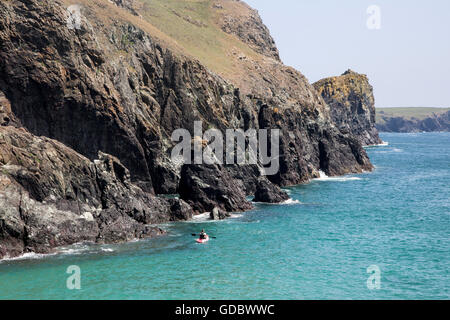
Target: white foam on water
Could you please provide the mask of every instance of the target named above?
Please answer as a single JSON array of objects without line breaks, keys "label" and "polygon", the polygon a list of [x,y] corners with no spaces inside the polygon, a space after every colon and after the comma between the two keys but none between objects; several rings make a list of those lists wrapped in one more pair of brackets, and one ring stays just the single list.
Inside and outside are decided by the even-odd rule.
[{"label": "white foam on water", "polygon": [[56,252],[57,254],[72,255],[78,255],[90,250],[91,249],[88,245],[84,243],[85,244],[77,243],[79,244],[75,244],[68,246],[62,247],[55,249],[57,250]]},{"label": "white foam on water", "polygon": [[[32,252],[25,253],[19,256],[15,257],[6,257],[0,260],[0,263],[4,261],[15,261],[26,260],[41,259],[57,255],[79,255],[91,251],[93,252],[98,250],[98,247],[94,246],[90,246],[89,244],[85,243],[79,243],[68,246],[66,246],[55,248],[54,252],[44,254]],[[100,248],[100,250],[106,252],[111,252],[115,250],[109,248]]]},{"label": "white foam on water", "polygon": [[71,248],[72,249],[62,249],[58,251],[59,252],[57,253],[70,255],[75,254],[73,255],[78,254],[79,254],[84,250],[79,249],[75,249]]},{"label": "white foam on water", "polygon": [[41,259],[50,256],[55,255],[58,253],[41,254],[33,252],[28,252],[16,257],[11,257],[7,256],[2,259],[0,259],[0,263],[9,261],[13,261],[28,260]]},{"label": "white foam on water", "polygon": [[211,220],[210,217],[210,212],[206,212],[198,215],[193,216],[191,222],[201,222]]},{"label": "white foam on water", "polygon": [[212,223],[225,222],[230,220],[231,219],[236,219],[241,218],[243,217],[243,213],[231,213],[230,217],[227,218],[223,220],[214,220],[210,218],[210,212],[206,212],[198,215],[195,215],[192,219],[188,221],[184,221],[184,223]]},{"label": "white foam on water", "polygon": [[383,141],[381,144],[377,144],[365,146],[365,148],[380,147],[384,147],[389,146],[389,142],[387,142]]},{"label": "white foam on water", "polygon": [[254,204],[271,205],[287,205],[300,204],[302,203],[298,200],[295,200],[291,198],[283,202],[279,203],[275,203],[259,202],[251,202]]},{"label": "white foam on water", "polygon": [[12,261],[29,260],[40,259],[48,257],[62,254],[63,255],[77,255],[87,251],[90,249],[88,245],[84,244],[74,244],[74,245],[63,247],[55,248],[54,252],[44,254],[32,252],[28,252],[16,257],[6,257],[0,260],[0,262],[5,261]]},{"label": "white foam on water", "polygon": [[166,222],[168,223],[153,224],[149,224],[146,226],[153,227],[157,227],[163,229],[168,228],[174,225],[176,223],[174,222]]},{"label": "white foam on water", "polygon": [[201,214],[193,216],[193,217],[191,220],[187,221],[184,222],[187,223],[214,223],[222,221],[224,221],[227,219],[223,220],[214,220],[210,218],[210,212],[206,212]]},{"label": "white foam on water", "polygon": [[323,171],[319,171],[320,177],[318,178],[313,179],[313,181],[324,181],[337,182],[356,181],[362,180],[361,178],[357,177],[343,176],[345,177],[330,177],[326,175]]},{"label": "white foam on water", "polygon": [[399,148],[389,148],[389,149],[373,151],[375,153],[385,154],[392,153],[400,153],[404,152],[404,150]]},{"label": "white foam on water", "polygon": [[280,204],[286,205],[301,204],[302,204],[299,200],[295,200],[291,198],[282,203]]}]

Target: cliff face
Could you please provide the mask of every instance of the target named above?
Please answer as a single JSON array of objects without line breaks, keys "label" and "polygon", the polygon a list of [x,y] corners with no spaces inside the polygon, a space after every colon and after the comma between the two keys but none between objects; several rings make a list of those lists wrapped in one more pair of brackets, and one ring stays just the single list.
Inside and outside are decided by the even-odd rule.
[{"label": "cliff face", "polygon": [[311,178],[320,168],[330,174],[342,174],[371,168],[365,152],[357,148],[351,137],[336,130],[329,119],[327,107],[300,73],[268,58],[260,57],[261,61],[245,59],[241,68],[257,68],[247,76],[253,78],[241,90],[210,72],[198,62],[175,52],[167,45],[132,24],[134,16],[111,4],[100,1],[85,3],[80,30],[71,30],[66,27],[67,14],[63,5],[50,1],[23,0],[1,3],[0,43],[2,47],[0,65],[1,71],[0,88],[12,105],[12,118],[35,134],[47,136],[58,140],[93,160],[101,150],[118,157],[131,172],[133,180],[149,192],[155,188],[157,193],[175,192],[179,175],[179,168],[175,168],[166,155],[171,146],[170,135],[176,128],[192,128],[194,120],[202,120],[208,126],[219,128],[281,128],[283,132],[281,144],[282,171],[272,180],[283,185],[299,183]]},{"label": "cliff face", "polygon": [[315,83],[314,86],[319,93],[330,107],[333,120],[341,131],[350,132],[360,140],[363,145],[374,145],[382,142],[378,135],[378,132],[375,126],[376,119],[375,102],[373,94],[373,89],[368,80],[367,76],[349,70],[340,76],[323,79]]},{"label": "cliff face", "polygon": [[377,129],[382,132],[396,132],[401,133],[424,132],[450,132],[450,110],[442,114],[433,114],[423,119],[411,118],[404,117],[398,116],[392,116],[381,113],[379,115],[379,120],[376,125]]},{"label": "cliff face", "polygon": [[[147,34],[126,21],[111,20],[111,25],[104,25],[100,16],[105,12],[90,11],[86,6],[80,30],[71,30],[66,27],[66,11],[63,6],[52,1],[15,1],[0,3],[0,45],[4,48],[0,53],[0,91],[4,92],[12,106],[11,118],[37,135],[44,135],[58,140],[93,160],[100,150],[117,156],[131,172],[133,180],[148,191],[153,191],[152,179],[157,193],[176,192],[176,174],[166,158],[170,135],[176,128],[191,128],[195,118],[220,127],[238,125],[243,117],[234,89],[217,76],[210,73],[199,63],[174,53],[158,44]],[[120,12],[118,8],[110,6]]]},{"label": "cliff face", "polygon": [[[8,172],[6,186],[0,194],[12,194],[3,199],[9,213],[0,212],[0,221],[17,221],[19,228],[2,228],[3,242],[13,243],[24,250],[28,247],[36,249],[19,230],[31,220],[20,218],[24,199],[38,209],[30,210],[30,214],[42,217],[44,222],[32,227],[36,229],[58,216],[52,237],[66,220],[76,221],[83,210],[77,212],[80,202],[91,201],[92,208],[99,208],[107,217],[99,218],[93,214],[92,231],[82,236],[84,240],[109,234],[105,241],[114,241],[114,230],[102,233],[101,222],[120,217],[130,222],[118,223],[127,230],[120,239],[143,235],[142,227],[149,223],[187,218],[189,209],[182,202],[171,203],[155,197],[150,193],[176,193],[179,187],[181,164],[171,162],[170,153],[173,146],[170,137],[174,129],[185,128],[193,132],[194,120],[204,121],[204,128],[213,127],[223,131],[230,128],[280,129],[280,171],[268,179],[281,186],[301,183],[318,176],[319,169],[331,176],[370,170],[372,166],[361,144],[351,133],[336,129],[328,106],[300,72],[285,66],[280,62],[267,29],[254,12],[236,17],[235,28],[227,28],[221,23],[222,9],[230,17],[233,13],[228,4],[249,10],[242,2],[222,1],[212,4],[208,1],[173,1],[165,2],[81,0],[81,28],[68,28],[68,3],[48,0],[15,0],[0,2],[0,118],[5,137],[9,135],[18,138],[4,140],[5,151],[16,155],[14,139],[23,139],[31,143],[21,143],[22,154],[37,153],[48,144],[55,146],[54,139],[68,147],[56,154],[66,160],[66,153],[76,158],[65,167],[63,159],[35,174],[36,163],[29,160],[18,163],[13,156],[3,158],[2,167]],[[105,182],[99,182],[98,173],[106,164],[98,166],[94,160],[104,153],[112,155],[113,168],[120,167],[121,179],[115,173]],[[257,176],[256,171],[234,167],[230,171],[234,178],[239,177],[248,193]],[[114,195],[131,193],[131,203],[116,206],[125,199],[104,202],[105,183],[107,190],[118,190]],[[185,28],[200,36],[198,46],[209,45],[206,50],[199,51],[183,41]],[[56,203],[72,203],[51,216],[45,214],[49,197]],[[53,176],[52,171],[73,178],[56,185],[43,177]],[[81,240],[69,234],[64,241],[49,241],[45,248]],[[78,178],[84,187],[72,186],[72,192],[66,192],[69,182]],[[158,15],[151,15],[150,5],[157,5]],[[30,133],[15,131],[14,127],[25,127]],[[196,207],[196,194],[187,199]],[[183,25],[182,29],[173,29],[174,21]],[[19,173],[28,172],[24,180]],[[250,25],[249,33],[242,33]],[[200,170],[191,170],[193,175]],[[40,188],[44,194],[36,193]]]}]

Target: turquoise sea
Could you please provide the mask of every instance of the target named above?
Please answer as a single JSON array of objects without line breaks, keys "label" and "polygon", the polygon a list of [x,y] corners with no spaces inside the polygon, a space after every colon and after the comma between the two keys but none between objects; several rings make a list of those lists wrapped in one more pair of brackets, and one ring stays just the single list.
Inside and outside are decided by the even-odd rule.
[{"label": "turquoise sea", "polygon": [[[163,225],[169,231],[166,237],[118,245],[79,245],[63,248],[59,254],[49,256],[29,255],[20,259],[0,261],[0,299],[450,299],[450,133],[428,133],[424,134],[383,134],[382,138],[390,145],[366,149],[376,167],[375,172],[338,178],[323,178],[307,184],[288,189],[293,200],[290,205],[256,205],[256,209],[221,222],[198,221]],[[81,273],[81,290],[70,290],[66,288],[67,268],[72,265],[80,266]],[[369,290],[367,284],[367,267],[377,265],[381,272],[379,290]],[[196,244],[190,233],[199,232],[202,228],[218,238],[205,245]]]}]

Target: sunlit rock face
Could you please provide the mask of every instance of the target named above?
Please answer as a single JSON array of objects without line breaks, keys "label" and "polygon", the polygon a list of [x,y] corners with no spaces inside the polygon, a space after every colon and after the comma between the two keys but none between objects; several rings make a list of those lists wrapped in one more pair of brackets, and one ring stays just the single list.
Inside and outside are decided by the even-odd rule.
[{"label": "sunlit rock face", "polygon": [[341,131],[348,132],[360,140],[363,145],[373,145],[382,143],[375,125],[376,118],[375,101],[372,88],[366,75],[360,74],[348,69],[342,76],[326,78],[313,84],[316,89],[330,107],[332,118],[336,125]]}]

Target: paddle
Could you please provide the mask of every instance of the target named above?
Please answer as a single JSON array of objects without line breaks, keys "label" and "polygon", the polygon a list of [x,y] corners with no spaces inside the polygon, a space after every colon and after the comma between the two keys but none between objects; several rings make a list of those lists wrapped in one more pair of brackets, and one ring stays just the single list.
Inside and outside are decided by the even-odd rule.
[{"label": "paddle", "polygon": [[[208,238],[217,239],[217,237],[212,236],[208,236],[210,237]],[[198,234],[192,234],[192,236],[201,236]]]}]

